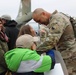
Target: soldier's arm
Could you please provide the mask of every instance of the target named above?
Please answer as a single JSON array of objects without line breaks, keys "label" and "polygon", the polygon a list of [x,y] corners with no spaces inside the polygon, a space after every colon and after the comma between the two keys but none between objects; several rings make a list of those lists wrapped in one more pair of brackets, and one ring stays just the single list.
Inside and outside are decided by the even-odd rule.
[{"label": "soldier's arm", "polygon": [[46,39],[45,38],[45,42],[44,42],[37,47],[37,50],[41,51],[40,50],[44,51],[54,48],[52,47],[56,47],[55,46],[58,42],[65,29],[67,25],[65,24],[64,19],[60,18],[62,19],[54,19],[56,20],[51,19],[54,21],[51,21],[48,27],[49,29],[49,33]]}]

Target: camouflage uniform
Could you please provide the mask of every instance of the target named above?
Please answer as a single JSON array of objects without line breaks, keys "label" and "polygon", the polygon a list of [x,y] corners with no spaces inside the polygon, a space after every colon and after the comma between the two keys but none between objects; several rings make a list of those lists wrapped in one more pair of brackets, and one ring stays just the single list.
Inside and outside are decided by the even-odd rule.
[{"label": "camouflage uniform", "polygon": [[0,73],[5,72],[7,70],[6,67],[5,61],[4,58],[4,54],[8,49],[7,43],[3,41],[0,40]]},{"label": "camouflage uniform", "polygon": [[75,67],[76,63],[76,44],[73,30],[72,26],[68,18],[64,15],[58,12],[51,15],[53,16],[50,17],[49,24],[47,26],[48,30],[46,29],[47,32],[45,32],[49,34],[45,34],[46,36],[47,37],[43,36],[40,36],[42,37],[40,38],[45,40],[42,40],[41,44],[38,46],[37,50],[40,51],[45,51],[51,49],[56,46],[57,50],[59,50],[61,53],[67,67],[69,72],[69,75],[76,75],[76,65]]}]

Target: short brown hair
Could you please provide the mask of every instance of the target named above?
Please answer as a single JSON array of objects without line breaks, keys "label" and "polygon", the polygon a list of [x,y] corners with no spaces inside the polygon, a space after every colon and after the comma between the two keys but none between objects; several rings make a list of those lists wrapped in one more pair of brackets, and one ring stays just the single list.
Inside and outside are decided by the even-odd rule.
[{"label": "short brown hair", "polygon": [[32,34],[30,30],[30,25],[25,25],[21,26],[18,36],[18,37],[25,34],[29,34],[32,35]]}]

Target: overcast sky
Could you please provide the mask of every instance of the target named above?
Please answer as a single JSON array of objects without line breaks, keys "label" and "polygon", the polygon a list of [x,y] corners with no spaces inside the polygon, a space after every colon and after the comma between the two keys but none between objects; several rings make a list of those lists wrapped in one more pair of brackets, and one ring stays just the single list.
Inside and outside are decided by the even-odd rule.
[{"label": "overcast sky", "polygon": [[[76,0],[32,0],[32,11],[36,8],[41,7],[50,12],[53,12],[54,10],[58,10],[59,12],[63,12],[69,15],[76,17]],[[4,14],[8,14],[11,15],[12,18],[15,19],[17,15],[20,2],[20,0],[0,0],[0,16]]]}]

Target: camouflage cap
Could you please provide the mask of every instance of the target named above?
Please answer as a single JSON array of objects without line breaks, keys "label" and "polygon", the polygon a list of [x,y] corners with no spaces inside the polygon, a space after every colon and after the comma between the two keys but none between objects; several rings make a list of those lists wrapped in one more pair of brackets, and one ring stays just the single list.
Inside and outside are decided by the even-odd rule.
[{"label": "camouflage cap", "polygon": [[1,18],[7,20],[11,20],[11,16],[7,15],[2,15]]},{"label": "camouflage cap", "polygon": [[32,36],[28,34],[23,34],[25,35],[22,35],[19,37],[18,38],[16,41],[16,47],[28,48],[32,48],[30,47],[34,44],[33,43],[37,41],[37,38],[33,37]]}]

